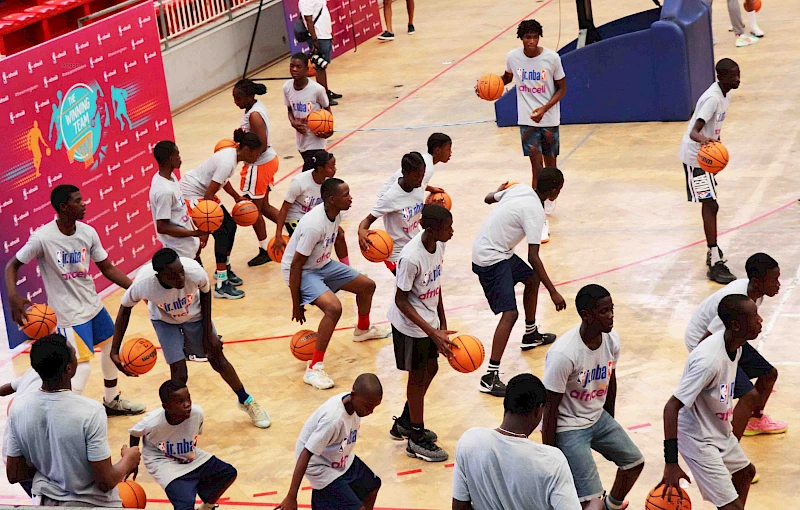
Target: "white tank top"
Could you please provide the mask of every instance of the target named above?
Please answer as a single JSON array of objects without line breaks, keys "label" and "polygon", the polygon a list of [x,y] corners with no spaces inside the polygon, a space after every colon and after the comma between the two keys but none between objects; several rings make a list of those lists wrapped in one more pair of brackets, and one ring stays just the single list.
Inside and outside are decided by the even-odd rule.
[{"label": "white tank top", "polygon": [[[249,118],[251,113],[256,112],[260,114],[265,122],[268,140],[269,142],[269,136],[270,126],[266,107],[260,100],[256,100],[253,106],[243,114],[241,125],[242,129],[247,132],[251,131]],[[277,157],[276,150],[270,145],[254,164],[259,165],[266,163]]]}]

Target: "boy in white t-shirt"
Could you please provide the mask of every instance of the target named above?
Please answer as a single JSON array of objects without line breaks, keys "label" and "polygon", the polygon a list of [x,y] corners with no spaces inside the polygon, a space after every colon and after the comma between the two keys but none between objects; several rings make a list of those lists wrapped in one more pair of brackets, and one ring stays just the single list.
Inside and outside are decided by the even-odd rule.
[{"label": "boy in white t-shirt", "polygon": [[333,135],[333,131],[316,135],[308,129],[307,118],[312,111],[323,109],[330,111],[329,99],[324,87],[317,83],[308,79],[308,56],[303,53],[296,53],[291,56],[289,71],[292,79],[283,84],[284,103],[287,107],[289,122],[296,131],[296,145],[304,162],[303,171],[313,170],[313,151],[326,149],[326,139]]},{"label": "boy in white t-shirt", "polygon": [[[423,178],[422,185],[428,193],[440,193],[446,191],[442,188],[429,185],[429,183],[433,177],[436,170],[435,165],[442,163],[448,163],[452,155],[452,141],[450,137],[443,133],[434,133],[427,139],[427,152],[422,155],[425,165],[425,174]],[[377,196],[380,197],[395,183],[402,177],[402,168],[396,171],[381,187],[378,192]]]},{"label": "boy in white t-shirt", "polygon": [[384,263],[389,270],[395,273],[401,250],[419,232],[419,223],[424,202],[424,190],[422,186],[426,171],[426,166],[422,155],[416,151],[404,155],[401,162],[402,176],[387,189],[383,194],[379,194],[373,210],[361,222],[358,228],[359,244],[362,250],[369,249],[368,234],[375,232],[369,228],[378,218],[383,217],[384,228],[393,241],[393,251]]},{"label": "boy in white t-shirt", "polygon": [[728,284],[736,279],[725,264],[724,256],[717,243],[717,217],[719,206],[717,202],[716,183],[715,175],[705,172],[699,165],[697,158],[700,147],[710,142],[720,140],[721,129],[730,103],[730,92],[740,86],[740,71],[737,63],[730,59],[725,58],[716,63],[717,82],[713,83],[699,98],[689,124],[680,144],[679,157],[684,167],[688,202],[700,203],[704,230],[708,248],[706,257],[707,277],[711,280],[721,284]]},{"label": "boy in white t-shirt", "polygon": [[171,248],[162,248],[154,254],[151,263],[140,268],[132,285],[122,297],[115,327],[111,357],[119,369],[128,375],[119,357],[119,350],[130,320],[133,307],[142,300],[146,300],[151,321],[162,349],[163,356],[170,367],[171,379],[185,383],[189,379],[185,356],[185,345],[189,344],[202,347],[212,368],[219,374],[237,396],[239,408],[249,415],[254,425],[260,428],[270,427],[270,419],[266,412],[245,389],[234,367],[227,359],[223,351],[223,346],[211,320],[211,285],[204,269],[194,260],[180,257]]},{"label": "boy in white t-shirt", "polygon": [[397,368],[408,372],[407,391],[407,400],[400,418],[395,419],[389,436],[396,440],[408,439],[406,454],[432,463],[448,459],[447,452],[435,444],[437,435],[424,427],[424,399],[432,381],[438,371],[438,355],[452,356],[450,336],[456,332],[448,330],[441,290],[441,281],[444,259],[445,243],[453,237],[452,214],[439,204],[429,204],[424,207],[421,220],[423,231],[415,236],[400,252],[395,283],[396,291],[388,313],[392,326],[392,334]]},{"label": "boy in white t-shirt", "polygon": [[[614,306],[609,292],[599,285],[591,284],[581,288],[576,297],[575,304],[582,323],[558,338],[547,352],[543,382],[547,392],[542,431],[542,443],[561,449],[566,457],[574,479],[579,499],[584,508],[612,510],[627,508],[626,497],[644,468],[644,457],[614,417],[617,386],[615,369],[619,359],[620,343],[618,334],[613,330]],[[601,480],[592,456],[593,449],[618,466],[614,487],[605,497]]]},{"label": "boy in white t-shirt", "polygon": [[[233,466],[196,447],[198,439],[203,432],[204,414],[201,406],[193,405],[189,391],[184,382],[170,380],[160,385],[159,392],[162,408],[150,412],[138,423],[129,429],[131,447],[138,446],[143,439],[142,457],[147,471],[164,490],[174,510],[194,510],[196,497],[203,501],[198,510],[212,510],[220,498],[236,479],[237,471]],[[133,474],[134,480],[138,474],[138,468]]]},{"label": "boy in white t-shirt", "polygon": [[664,408],[664,449],[665,465],[663,478],[659,484],[666,491],[672,488],[679,492],[680,479],[689,479],[678,463],[678,451],[685,460],[704,499],[721,510],[744,510],[747,497],[756,469],[746,456],[732,430],[733,405],[737,365],[743,345],[760,334],[762,320],[752,299],[742,293],[724,296],[718,307],[718,314],[726,329],[713,334],[698,345],[689,356],[678,388]]},{"label": "boy in white t-shirt", "polygon": [[359,433],[361,418],[369,416],[382,401],[383,390],[378,377],[370,372],[357,376],[350,393],[343,393],[330,398],[305,422],[295,447],[295,453],[297,460],[288,494],[276,510],[297,510],[297,497],[303,477],[308,480],[312,488],[311,510],[372,510],[382,481],[353,452]]}]

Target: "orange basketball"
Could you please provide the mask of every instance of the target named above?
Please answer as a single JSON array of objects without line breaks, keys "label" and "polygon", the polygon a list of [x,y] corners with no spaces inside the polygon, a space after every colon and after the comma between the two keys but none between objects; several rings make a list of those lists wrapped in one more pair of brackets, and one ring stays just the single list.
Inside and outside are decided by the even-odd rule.
[{"label": "orange basketball", "polygon": [[313,64],[308,66],[307,77],[315,77],[316,75],[316,68]]},{"label": "orange basketball", "polygon": [[307,116],[307,124],[310,131],[316,135],[331,133],[334,129],[334,123],[332,114],[326,110],[322,109],[313,111]]},{"label": "orange basketball", "polygon": [[197,229],[208,233],[212,233],[219,229],[224,218],[224,213],[220,205],[211,200],[201,200],[192,211],[192,219]]},{"label": "orange basketball", "polygon": [[746,0],[744,3],[744,7],[745,11],[749,12],[756,11],[756,12],[760,11],[760,10],[762,6],[762,1],[760,0]]},{"label": "orange basketball", "polygon": [[53,333],[56,331],[56,325],[57,321],[55,313],[51,308],[46,305],[40,304],[34,304],[26,310],[28,319],[22,328],[23,332],[31,339],[36,340]]},{"label": "orange basketball", "polygon": [[485,74],[478,81],[477,89],[479,97],[488,101],[494,101],[503,96],[505,86],[501,77],[494,74]]},{"label": "orange basketball", "polygon": [[703,170],[709,173],[715,174],[723,170],[728,165],[729,156],[727,149],[718,141],[712,141],[700,147],[697,158],[699,165]]},{"label": "orange basketball", "polygon": [[123,344],[119,356],[125,370],[131,374],[142,375],[150,371],[157,361],[157,352],[155,347],[149,340],[142,338],[135,338]]},{"label": "orange basketball", "polygon": [[458,346],[452,348],[454,356],[448,360],[451,366],[457,371],[463,373],[470,373],[478,369],[483,362],[485,354],[483,344],[476,338],[469,335],[460,335],[452,340]]},{"label": "orange basketball", "polygon": [[231,214],[235,222],[240,226],[251,226],[255,224],[260,214],[258,207],[250,200],[243,200],[235,204],[231,212]]},{"label": "orange basketball", "polygon": [[215,153],[222,149],[229,148],[237,148],[238,144],[234,140],[230,139],[222,139],[215,145],[214,150]]},{"label": "orange basketball", "polygon": [[[274,247],[275,238],[272,238],[268,243],[267,252],[270,258],[271,259],[276,262],[281,262],[285,248],[278,251],[275,250]],[[285,243],[288,244],[290,237],[286,235],[281,235]]]},{"label": "orange basketball", "polygon": [[[692,506],[688,493],[684,490],[680,488],[680,493],[672,487],[662,499],[663,485],[661,485],[652,490],[648,495],[645,502],[645,510],[691,510]],[[671,495],[671,501],[667,501],[667,495]]]},{"label": "orange basketball", "polygon": [[448,210],[450,210],[452,205],[452,201],[449,195],[445,192],[438,193],[431,193],[427,196],[425,200],[425,204],[429,204],[434,203],[444,206]]},{"label": "orange basketball", "polygon": [[146,506],[146,495],[143,488],[136,482],[132,480],[120,482],[117,487],[122,502],[123,508],[133,508],[144,509]]},{"label": "orange basketball", "polygon": [[368,261],[375,262],[382,262],[388,259],[394,248],[394,244],[392,239],[387,232],[380,230],[376,230],[372,233],[368,234],[367,239],[369,243],[369,247],[366,251],[362,250],[362,254]]},{"label": "orange basketball", "polygon": [[295,358],[301,361],[309,361],[312,359],[317,339],[317,333],[310,330],[301,330],[294,334],[290,342],[290,348],[292,353]]}]

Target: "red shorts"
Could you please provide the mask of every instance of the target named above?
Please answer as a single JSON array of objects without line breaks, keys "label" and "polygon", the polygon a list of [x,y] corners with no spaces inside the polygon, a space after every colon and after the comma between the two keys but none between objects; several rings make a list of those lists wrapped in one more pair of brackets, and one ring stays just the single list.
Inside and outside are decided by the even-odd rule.
[{"label": "red shorts", "polygon": [[279,166],[279,158],[277,156],[268,162],[258,165],[244,165],[241,171],[240,189],[242,194],[252,199],[260,199],[265,197],[274,181],[275,174],[277,173]]}]

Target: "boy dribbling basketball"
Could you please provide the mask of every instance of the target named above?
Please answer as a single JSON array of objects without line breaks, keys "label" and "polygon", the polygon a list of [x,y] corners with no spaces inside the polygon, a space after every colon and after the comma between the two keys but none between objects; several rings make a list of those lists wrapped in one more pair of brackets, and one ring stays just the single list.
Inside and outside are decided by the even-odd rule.
[{"label": "boy dribbling basketball", "polygon": [[283,84],[284,102],[287,107],[289,122],[296,132],[296,145],[304,161],[303,171],[314,169],[312,158],[314,150],[326,150],[326,141],[333,133],[328,133],[316,135],[309,130],[307,123],[307,117],[312,111],[323,109],[330,111],[329,99],[325,89],[322,85],[308,79],[308,56],[303,53],[294,53],[291,58],[289,71],[292,79]]}]

